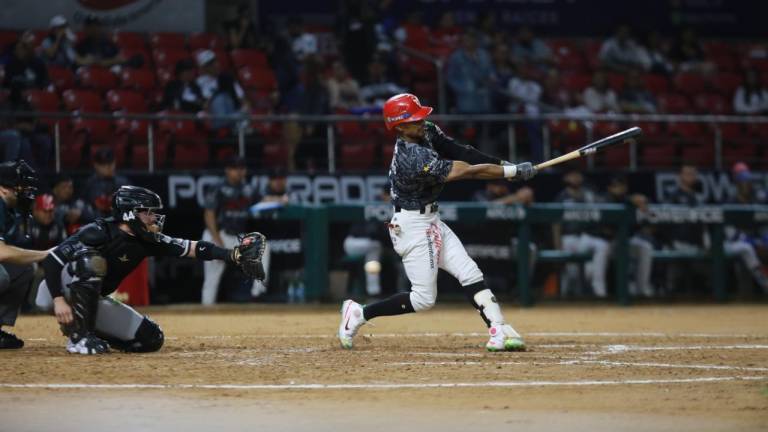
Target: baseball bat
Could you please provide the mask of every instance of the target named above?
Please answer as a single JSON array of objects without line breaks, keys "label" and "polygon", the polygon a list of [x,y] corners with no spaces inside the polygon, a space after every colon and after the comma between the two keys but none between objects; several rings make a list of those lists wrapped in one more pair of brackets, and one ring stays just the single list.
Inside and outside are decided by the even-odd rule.
[{"label": "baseball bat", "polygon": [[595,153],[598,149],[619,143],[621,143],[628,139],[641,135],[642,131],[639,127],[633,127],[612,135],[590,143],[576,150],[574,150],[566,154],[543,162],[534,166],[538,170],[543,169],[590,154]]}]

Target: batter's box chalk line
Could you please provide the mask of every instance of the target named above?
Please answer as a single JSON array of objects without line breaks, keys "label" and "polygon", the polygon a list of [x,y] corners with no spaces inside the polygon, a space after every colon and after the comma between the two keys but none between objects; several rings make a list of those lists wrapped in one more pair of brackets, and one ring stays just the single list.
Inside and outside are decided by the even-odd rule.
[{"label": "batter's box chalk line", "polygon": [[316,390],[353,390],[358,389],[369,390],[408,389],[463,388],[493,388],[599,386],[676,384],[709,383],[736,381],[768,381],[768,376],[728,376],[726,377],[706,377],[675,379],[643,379],[609,380],[553,381],[513,381],[483,382],[403,383],[339,384],[298,384],[294,383],[284,384],[98,384],[76,383],[46,383],[26,384],[0,383],[0,388],[29,389],[39,389],[92,390],[96,389],[113,390],[155,389],[164,390]]}]

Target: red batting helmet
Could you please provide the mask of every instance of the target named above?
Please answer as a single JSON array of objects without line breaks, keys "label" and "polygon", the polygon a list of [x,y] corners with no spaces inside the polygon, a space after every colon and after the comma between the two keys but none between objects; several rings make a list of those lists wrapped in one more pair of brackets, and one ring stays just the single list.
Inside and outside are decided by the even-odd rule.
[{"label": "red batting helmet", "polygon": [[404,93],[392,97],[383,105],[383,114],[386,127],[389,131],[395,126],[402,123],[413,122],[423,120],[432,112],[433,108],[421,105],[418,98],[412,94]]}]

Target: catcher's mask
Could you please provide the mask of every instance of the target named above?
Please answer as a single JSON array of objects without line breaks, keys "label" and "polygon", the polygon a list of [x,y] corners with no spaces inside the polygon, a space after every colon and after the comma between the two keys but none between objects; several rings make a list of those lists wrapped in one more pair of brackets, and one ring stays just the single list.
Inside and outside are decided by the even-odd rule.
[{"label": "catcher's mask", "polygon": [[37,192],[38,177],[34,169],[23,160],[18,160],[13,162],[7,162],[0,164],[0,185],[7,187],[15,192],[17,201],[16,206],[17,210],[24,215],[29,215]]},{"label": "catcher's mask", "polygon": [[163,208],[162,201],[158,195],[150,190],[145,188],[134,186],[122,186],[113,196],[112,210],[113,216],[116,220],[127,224],[135,235],[142,240],[153,242],[159,241],[165,220],[166,216],[155,212]]}]

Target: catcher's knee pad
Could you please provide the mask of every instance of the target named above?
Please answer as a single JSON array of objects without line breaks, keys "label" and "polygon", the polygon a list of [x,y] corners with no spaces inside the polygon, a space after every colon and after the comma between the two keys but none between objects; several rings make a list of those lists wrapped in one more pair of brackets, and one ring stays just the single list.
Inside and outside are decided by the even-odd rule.
[{"label": "catcher's knee pad", "polygon": [[430,309],[435,306],[437,294],[436,290],[413,290],[410,294],[410,300],[413,308],[415,312],[425,311]]},{"label": "catcher's knee pad", "polygon": [[126,352],[141,353],[154,352],[160,350],[164,343],[164,334],[159,326],[153,321],[145,316],[137,329],[133,339],[128,341],[121,340],[106,336],[103,338],[114,348]]},{"label": "catcher's knee pad", "polygon": [[68,265],[68,272],[73,276],[73,280],[68,286],[68,292],[67,299],[74,312],[74,318],[72,323],[62,327],[63,332],[74,339],[78,339],[90,333],[94,332],[98,302],[101,295],[102,280],[106,273],[106,261],[95,249],[84,246],[75,253],[74,260]]}]

